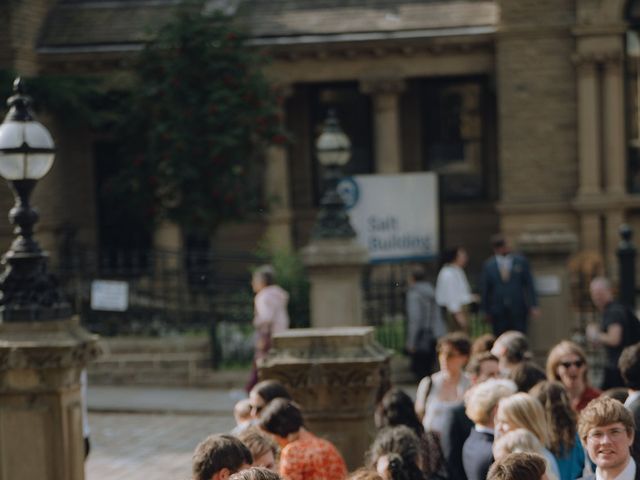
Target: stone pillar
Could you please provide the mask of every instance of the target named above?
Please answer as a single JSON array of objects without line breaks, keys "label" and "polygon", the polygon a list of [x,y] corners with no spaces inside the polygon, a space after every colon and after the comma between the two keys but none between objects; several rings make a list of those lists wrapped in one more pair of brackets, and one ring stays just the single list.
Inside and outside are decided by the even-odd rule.
[{"label": "stone pillar", "polygon": [[603,84],[604,98],[604,119],[603,123],[604,133],[604,155],[606,170],[606,191],[611,196],[620,196],[626,194],[626,171],[624,93],[624,86],[622,60],[621,54],[614,53],[605,58],[604,67],[604,80]]},{"label": "stone pillar", "polygon": [[571,232],[553,229],[548,231],[541,231],[524,233],[518,237],[517,242],[518,249],[524,253],[530,261],[537,292],[541,314],[539,318],[529,318],[528,334],[534,355],[543,362],[549,349],[561,340],[570,338],[579,325],[572,323],[570,287],[567,265],[569,257],[577,250],[578,242],[575,234]]},{"label": "stone pillar", "polygon": [[379,390],[387,378],[389,353],[374,340],[374,329],[370,327],[352,327],[347,328],[313,329],[293,329],[274,336],[269,356],[260,366],[260,379],[277,379],[288,388],[294,400],[301,405],[305,424],[313,433],[334,443],[344,457],[349,469],[353,470],[362,465],[365,452],[375,436],[374,411]]},{"label": "stone pillar", "polygon": [[82,425],[82,409],[79,376],[86,363],[98,355],[97,338],[80,327],[77,317],[69,320],[0,324],[0,480],[19,479],[60,480],[84,480],[84,451]]},{"label": "stone pillar", "polygon": [[601,148],[600,141],[600,129],[599,84],[597,74],[597,68],[594,59],[586,57],[577,57],[576,61],[578,69],[578,126],[579,170],[579,197],[597,195],[601,192],[600,157]]},{"label": "stone pillar", "polygon": [[[264,179],[265,196],[269,211],[266,231],[265,235],[270,248],[276,249],[292,250],[292,219],[289,165],[289,155],[286,145],[273,145],[266,151],[266,169]],[[290,86],[284,86],[279,89],[283,102],[290,97],[293,91]],[[285,123],[285,105],[281,105],[280,110],[282,122]]]},{"label": "stone pillar", "polygon": [[364,325],[362,291],[361,287],[363,267],[367,262],[368,254],[365,248],[352,239],[319,239],[313,241],[301,250],[303,261],[307,269],[311,286],[310,291],[311,325],[316,328]]},{"label": "stone pillar", "polygon": [[290,199],[288,156],[285,146],[272,146],[267,150],[265,180],[265,191],[269,210],[267,227],[265,235],[270,248],[290,250],[292,246],[292,215]]},{"label": "stone pillar", "polygon": [[399,104],[399,97],[405,88],[405,83],[402,79],[392,78],[376,79],[366,79],[361,81],[361,91],[366,94],[371,94],[373,99],[374,119],[375,157],[376,173],[398,173],[403,171],[401,147]]}]

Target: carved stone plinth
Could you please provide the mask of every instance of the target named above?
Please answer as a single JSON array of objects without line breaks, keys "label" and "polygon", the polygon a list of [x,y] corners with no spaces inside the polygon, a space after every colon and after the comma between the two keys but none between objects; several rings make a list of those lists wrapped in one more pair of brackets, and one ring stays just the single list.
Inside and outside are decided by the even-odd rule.
[{"label": "carved stone plinth", "polygon": [[362,465],[365,453],[375,434],[373,419],[376,397],[381,386],[388,378],[388,351],[375,341],[373,327],[343,327],[322,329],[293,329],[274,336],[272,348],[268,357],[260,364],[260,375],[262,379],[276,379],[286,385],[296,402],[301,405],[306,425],[312,432],[333,442],[343,455],[350,470]]},{"label": "carved stone plinth", "polygon": [[0,480],[19,479],[60,480],[84,480],[84,456],[81,399],[79,377],[81,371],[89,361],[98,355],[97,336],[90,334],[80,326],[77,318],[67,320],[0,324]]},{"label": "carved stone plinth", "polygon": [[361,283],[363,266],[368,262],[368,254],[365,248],[352,239],[317,239],[301,250],[303,260],[307,269],[311,286],[310,298],[311,316],[311,325],[316,328],[363,325],[363,308]]}]

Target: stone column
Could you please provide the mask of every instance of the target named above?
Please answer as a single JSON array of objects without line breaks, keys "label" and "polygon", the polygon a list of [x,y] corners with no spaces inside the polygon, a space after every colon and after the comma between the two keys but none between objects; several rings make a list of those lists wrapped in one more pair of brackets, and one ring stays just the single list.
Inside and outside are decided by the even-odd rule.
[{"label": "stone column", "polygon": [[342,454],[350,471],[363,464],[364,454],[375,436],[374,413],[378,393],[388,378],[388,365],[389,353],[374,340],[374,329],[370,327],[314,329],[293,329],[274,336],[269,356],[260,366],[260,379],[277,379],[288,388],[294,400],[301,405],[305,424],[312,432],[333,442]]},{"label": "stone column", "polygon": [[361,79],[361,92],[372,95],[374,114],[375,161],[377,173],[398,173],[403,171],[401,148],[400,130],[399,97],[405,88],[405,80],[394,78]]},{"label": "stone column", "polygon": [[611,196],[620,196],[626,194],[626,183],[625,179],[626,171],[624,93],[624,86],[622,62],[622,53],[613,53],[605,58],[604,67],[604,99],[604,119],[603,123],[604,135],[604,154],[606,169],[606,191]]},{"label": "stone column", "polygon": [[[289,155],[286,145],[273,145],[266,151],[266,169],[264,179],[265,196],[269,212],[265,236],[270,248],[288,250],[292,249],[292,219],[289,165]],[[289,85],[279,88],[280,95],[283,102],[292,95],[293,90]],[[281,119],[284,124],[286,109],[284,104],[280,108]]]},{"label": "stone column", "polygon": [[578,56],[576,60],[578,71],[578,123],[579,179],[579,196],[584,197],[601,194],[600,156],[601,149],[600,138],[599,82],[597,75],[597,66],[593,58]]},{"label": "stone column", "polygon": [[80,326],[77,318],[66,320],[20,323],[0,323],[0,479],[84,480],[84,451],[82,425],[82,405],[79,376],[86,363],[98,355],[97,337],[88,333]]},{"label": "stone column", "polygon": [[578,95],[577,111],[578,119],[579,188],[576,203],[580,218],[580,241],[582,249],[603,252],[603,242],[600,225],[601,219],[600,209],[601,205],[602,183],[601,134],[601,89],[596,58],[594,54],[578,54],[574,59],[577,67]]},{"label": "stone column", "polygon": [[606,192],[611,204],[605,215],[605,259],[609,275],[614,279],[618,277],[618,264],[616,255],[619,239],[619,227],[624,221],[624,212],[622,207],[615,201],[626,194],[626,160],[624,90],[622,51],[612,53],[604,58],[603,86],[604,96],[604,123],[604,151],[606,170]]},{"label": "stone column", "polygon": [[364,325],[362,291],[361,287],[363,267],[367,263],[368,255],[367,250],[352,239],[315,239],[307,246],[302,249],[303,260],[308,272],[311,289],[310,293],[311,323],[313,327],[326,327]]}]

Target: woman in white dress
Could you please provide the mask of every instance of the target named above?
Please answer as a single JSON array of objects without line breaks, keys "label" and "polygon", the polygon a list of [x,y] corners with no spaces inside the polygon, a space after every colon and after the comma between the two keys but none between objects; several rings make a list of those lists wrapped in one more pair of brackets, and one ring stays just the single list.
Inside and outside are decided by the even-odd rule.
[{"label": "woman in white dress", "polygon": [[438,359],[441,370],[421,380],[416,393],[415,410],[426,431],[432,431],[442,435],[448,411],[463,403],[464,394],[471,386],[470,377],[464,372],[464,368],[469,358],[471,343],[467,335],[461,332],[453,332],[442,337],[438,340],[437,347]]},{"label": "woman in white dress", "polygon": [[445,309],[450,323],[455,330],[459,330],[468,331],[468,316],[465,310],[466,306],[477,301],[477,296],[472,294],[464,269],[468,261],[468,256],[466,250],[459,246],[443,252],[443,265],[439,272],[436,283],[436,302]]}]

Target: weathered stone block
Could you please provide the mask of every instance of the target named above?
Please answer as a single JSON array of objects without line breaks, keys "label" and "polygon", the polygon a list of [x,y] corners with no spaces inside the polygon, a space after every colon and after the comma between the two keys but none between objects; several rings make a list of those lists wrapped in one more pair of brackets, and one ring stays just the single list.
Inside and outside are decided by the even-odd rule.
[{"label": "weathered stone block", "polygon": [[389,352],[375,341],[373,327],[343,327],[320,329],[293,329],[274,336],[272,349],[269,355],[259,366],[261,379],[273,378],[285,384],[294,398],[302,407],[306,424],[311,431],[332,441],[342,453],[350,470],[362,465],[363,457],[375,434],[373,419],[376,399],[380,389],[387,380]]}]

